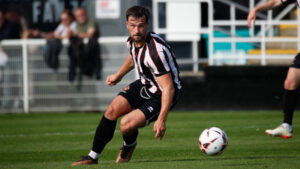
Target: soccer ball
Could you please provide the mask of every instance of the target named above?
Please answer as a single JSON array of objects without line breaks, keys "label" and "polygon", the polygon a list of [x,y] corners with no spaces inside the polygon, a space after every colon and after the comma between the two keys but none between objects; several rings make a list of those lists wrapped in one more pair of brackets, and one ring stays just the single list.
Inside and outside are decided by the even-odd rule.
[{"label": "soccer ball", "polygon": [[228,142],[228,140],[227,136],[225,132],[219,128],[215,127],[211,127],[204,130],[201,134],[199,138],[199,146],[203,153],[207,154],[208,155],[215,155],[220,154],[224,151],[227,146]]}]

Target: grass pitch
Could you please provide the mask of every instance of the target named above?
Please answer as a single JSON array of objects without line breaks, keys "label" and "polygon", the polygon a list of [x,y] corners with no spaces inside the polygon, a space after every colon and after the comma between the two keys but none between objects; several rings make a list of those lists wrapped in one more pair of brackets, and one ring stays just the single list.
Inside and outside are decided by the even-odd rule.
[{"label": "grass pitch", "polygon": [[[300,168],[300,116],[299,112],[295,112],[293,138],[287,140],[279,138],[273,138],[265,135],[264,129],[276,127],[282,120],[282,113],[279,111],[233,111],[227,112],[215,111],[211,112],[205,111],[203,112],[171,112],[168,117],[166,134],[163,140],[159,141],[154,138],[153,128],[153,124],[140,130],[138,141],[138,145],[130,163],[124,164],[115,164],[114,161],[123,142],[118,128],[118,126],[113,139],[106,147],[100,158],[98,165],[82,166],[71,167],[71,163],[78,159],[82,155],[86,155],[90,150],[94,133],[97,126],[102,115],[89,113],[85,114],[65,113],[67,114],[28,114],[0,115],[0,169],[16,169],[20,168],[29,169],[35,169],[96,168],[107,168],[112,169],[116,168],[145,169],[197,169],[202,168],[206,169],[211,168],[215,169],[226,168],[230,169],[235,168],[254,169],[252,168],[287,169]],[[218,156],[207,156],[200,151],[198,147],[198,137],[204,128],[215,126],[222,128],[227,133],[229,140],[229,145],[223,154]]]}]

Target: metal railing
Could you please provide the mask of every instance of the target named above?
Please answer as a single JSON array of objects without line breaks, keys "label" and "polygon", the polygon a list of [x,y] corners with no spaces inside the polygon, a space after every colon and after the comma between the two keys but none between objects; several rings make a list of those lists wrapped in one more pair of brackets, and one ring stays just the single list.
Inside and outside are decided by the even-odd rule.
[{"label": "metal railing", "polygon": [[[272,37],[273,33],[273,27],[284,24],[287,25],[293,25],[297,24],[300,25],[300,14],[298,11],[298,20],[283,21],[282,18],[295,7],[294,3],[288,6],[279,14],[273,18],[273,12],[269,11],[266,16],[259,12],[256,16],[261,17],[266,20],[255,21],[261,32],[254,36],[254,29],[249,30],[250,37],[241,37],[237,36],[236,31],[238,26],[242,26],[247,27],[246,17],[245,20],[236,20],[236,10],[238,9],[247,13],[255,6],[255,0],[249,0],[249,5],[250,9],[244,6],[238,4],[230,0],[153,0],[153,22],[154,32],[161,34],[166,34],[170,33],[175,34],[187,34],[185,35],[193,34],[208,35],[208,59],[199,59],[198,53],[199,50],[197,44],[199,42],[193,39],[189,40],[192,44],[192,59],[185,62],[185,64],[189,64],[193,66],[193,71],[198,72],[199,70],[198,63],[207,63],[210,65],[214,65],[224,58],[218,55],[214,50],[215,43],[230,43],[231,48],[230,50],[230,56],[226,56],[224,59],[260,59],[261,65],[267,65],[266,59],[286,59],[290,60],[295,56],[290,54],[282,55],[270,55],[266,53],[266,43],[271,42],[293,42],[298,43],[298,51],[300,48],[300,28],[299,25],[297,31],[299,36],[293,38],[277,37]],[[168,3],[194,3],[196,2],[200,4],[205,3],[208,5],[208,27],[201,27],[197,30],[191,31],[174,31],[167,27],[163,28],[159,27],[159,17],[158,5],[161,3],[168,5]],[[260,43],[261,55],[256,55],[244,53],[242,58],[236,48],[237,44],[241,42],[252,43]],[[214,2],[219,1],[230,8],[230,20],[214,20],[213,16]],[[228,37],[217,37],[213,34],[221,27],[229,27]],[[268,36],[265,34],[268,33]]]},{"label": "metal railing", "polygon": [[[241,37],[237,36],[236,31],[236,26],[242,26],[247,27],[247,23],[246,20],[235,20],[237,6],[233,3],[227,3],[224,1],[216,0],[223,3],[230,7],[230,20],[219,20],[213,22],[213,28],[215,32],[216,27],[220,27],[225,26],[230,27],[230,37],[217,37],[211,36],[211,40],[213,44],[219,43],[226,43],[226,42],[231,44],[231,57],[226,56],[226,59],[235,59],[239,58],[236,48],[237,43],[243,42],[252,43],[260,43],[259,47],[262,53],[258,55],[252,54],[245,54],[243,57],[246,59],[259,59],[262,66],[268,65],[266,61],[268,59],[276,60],[277,59],[286,59],[290,60],[295,56],[290,54],[280,55],[271,55],[266,53],[266,47],[268,42],[276,42],[278,43],[293,42],[297,43],[298,51],[300,50],[300,29],[299,25],[297,31],[299,36],[295,37],[273,37],[273,30],[274,26],[285,25],[293,25],[297,24],[300,25],[300,13],[298,12],[297,20],[291,20],[287,21],[281,20],[285,15],[293,9],[296,5],[292,4],[288,6],[279,14],[273,18],[273,13],[270,9],[267,14],[267,20],[256,20],[255,25],[259,27],[259,33],[256,35],[254,35],[254,28],[250,29],[249,30],[250,37]],[[209,64],[213,66],[216,61],[222,58],[216,57],[215,52],[211,52],[209,58]],[[249,3],[250,8],[255,7],[254,0],[250,0]],[[210,48],[214,48],[214,45],[210,46]]]},{"label": "metal railing", "polygon": [[135,73],[131,72],[124,78],[122,82],[115,87],[108,87],[105,83],[105,79],[107,75],[116,72],[124,60],[127,55],[128,51],[126,47],[126,41],[127,37],[113,37],[109,38],[103,37],[98,39],[101,45],[102,55],[102,80],[96,80],[84,77],[79,91],[77,81],[73,82],[68,81],[68,59],[66,47],[68,40],[63,41],[64,47],[59,57],[61,63],[60,68],[56,71],[47,67],[44,61],[44,47],[46,43],[46,39],[3,40],[0,45],[7,54],[9,58],[7,64],[3,67],[2,77],[0,83],[0,112],[31,112],[68,111],[76,111],[81,110],[85,111],[94,110],[105,110],[107,106],[120,89],[136,78]]}]

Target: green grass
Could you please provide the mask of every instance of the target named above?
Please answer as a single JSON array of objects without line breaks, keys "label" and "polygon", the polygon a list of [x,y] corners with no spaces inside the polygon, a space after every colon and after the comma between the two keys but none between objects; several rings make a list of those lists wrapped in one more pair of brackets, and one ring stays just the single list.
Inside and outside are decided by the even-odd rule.
[{"label": "green grass", "polygon": [[[104,168],[108,169],[119,168],[142,169],[197,169],[202,168],[206,169],[211,168],[215,169],[226,168],[230,169],[235,168],[243,168],[247,169],[260,168],[272,169],[276,168],[280,169],[299,168],[300,164],[300,116],[299,112],[295,112],[293,138],[287,140],[279,138],[274,138],[264,135],[264,129],[276,127],[282,120],[282,113],[278,111],[222,111],[205,112],[170,112],[167,124],[167,131],[163,140],[159,141],[154,138],[154,134],[152,130],[153,124],[140,130],[137,147],[131,162],[126,164],[115,164],[114,162],[123,141],[117,126],[117,128],[113,139],[106,147],[100,158],[98,165],[70,167],[70,163],[78,159],[80,155],[84,155],[88,153],[92,143],[94,132],[102,115],[89,113],[85,114],[65,113],[67,114],[28,114],[0,115],[0,169],[16,169],[20,168],[29,169],[34,169],[97,168]],[[202,130],[212,126],[217,126],[225,130],[229,138],[229,145],[223,154],[218,156],[206,156],[198,148],[197,140]]]}]

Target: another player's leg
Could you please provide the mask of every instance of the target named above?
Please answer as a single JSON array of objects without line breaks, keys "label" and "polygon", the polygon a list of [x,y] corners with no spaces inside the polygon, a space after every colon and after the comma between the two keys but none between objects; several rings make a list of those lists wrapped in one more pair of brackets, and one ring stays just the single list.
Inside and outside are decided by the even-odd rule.
[{"label": "another player's leg", "polygon": [[96,130],[95,136],[94,137],[92,149],[88,155],[83,157],[79,160],[73,163],[72,165],[93,164],[97,164],[99,155],[100,155],[103,150],[105,146],[112,138],[114,134],[117,119],[121,116],[130,112],[131,111],[131,107],[127,100],[123,97],[121,96],[117,96],[112,102],[103,116]]},{"label": "another player's leg", "polygon": [[129,162],[132,156],[134,150],[137,144],[137,141],[136,141],[138,134],[138,128],[144,127],[146,124],[146,118],[142,111],[138,109],[135,110],[128,114],[123,117],[120,123],[120,129],[123,136],[124,142],[124,143],[117,157],[116,162],[117,163]]},{"label": "another player's leg", "polygon": [[270,129],[266,130],[266,134],[273,136],[278,136],[284,138],[291,138],[292,136],[292,121],[295,108],[297,99],[297,89],[300,83],[300,69],[298,68],[290,67],[284,85],[285,90],[283,100],[285,101],[283,102],[284,118],[283,123],[276,128],[274,129]]}]

